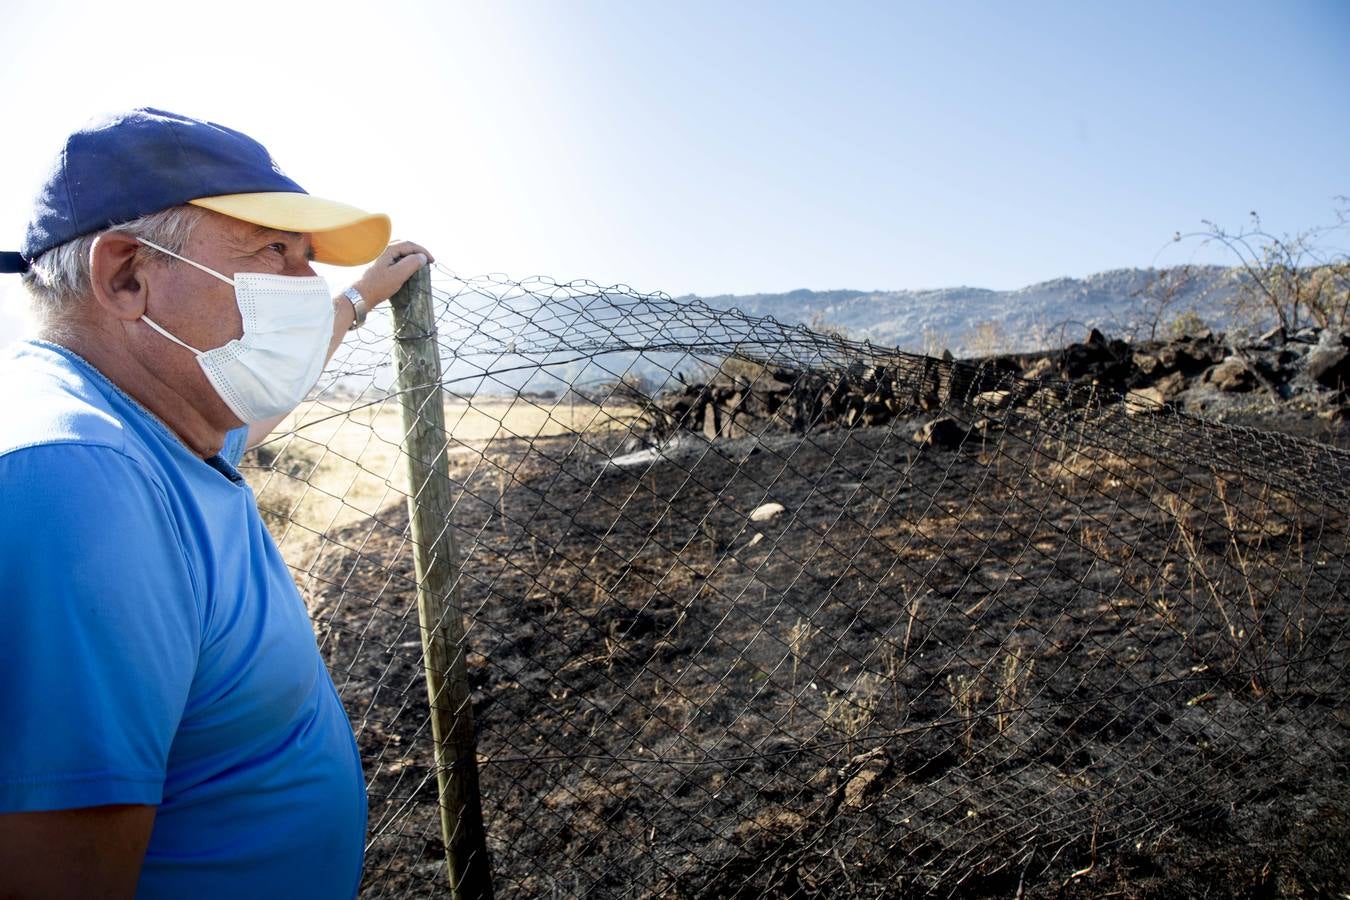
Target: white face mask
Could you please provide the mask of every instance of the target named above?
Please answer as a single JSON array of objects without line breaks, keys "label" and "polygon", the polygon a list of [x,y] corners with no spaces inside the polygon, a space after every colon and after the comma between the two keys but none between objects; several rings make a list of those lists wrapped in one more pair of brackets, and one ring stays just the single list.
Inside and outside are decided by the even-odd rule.
[{"label": "white face mask", "polygon": [[288,276],[259,273],[237,273],[233,279],[140,238],[140,242],[233,285],[243,325],[243,336],[216,349],[198,350],[173,335],[145,315],[141,317],[156,332],[194,353],[209,382],[232,412],[246,424],[287,413],[302,400],[322,372],[332,337],[334,316],[333,301],[325,280],[318,276]]}]

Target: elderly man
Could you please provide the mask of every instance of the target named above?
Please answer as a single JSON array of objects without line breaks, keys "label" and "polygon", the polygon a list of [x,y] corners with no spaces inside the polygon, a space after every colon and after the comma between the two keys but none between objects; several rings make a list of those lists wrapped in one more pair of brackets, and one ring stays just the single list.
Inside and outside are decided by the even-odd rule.
[{"label": "elderly man", "polygon": [[[0,255],[0,271],[23,272],[41,327],[38,338],[0,350],[0,379],[8,395],[0,425],[0,779],[0,897],[351,897],[359,884],[366,811],[361,763],[348,721],[315,644],[303,603],[236,467],[246,445],[267,433],[311,388],[342,337],[431,257],[414,243],[389,244],[389,219],[306,194],[253,139],[220,125],[143,108],[71,134],[39,195],[21,252]],[[310,268],[313,260],[344,265],[374,264],[336,300]]]}]

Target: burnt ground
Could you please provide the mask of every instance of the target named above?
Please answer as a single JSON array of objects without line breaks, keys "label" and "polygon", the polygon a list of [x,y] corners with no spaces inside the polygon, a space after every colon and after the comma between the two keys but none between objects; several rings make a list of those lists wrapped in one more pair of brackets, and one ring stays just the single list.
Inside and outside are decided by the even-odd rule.
[{"label": "burnt ground", "polygon": [[[452,520],[465,559],[461,588],[489,852],[499,897],[1233,897],[1333,897],[1350,890],[1350,761],[1347,757],[1347,454],[1325,446],[1164,413],[1130,417],[1115,410],[1018,413],[971,431],[954,451],[916,445],[913,418],[882,427],[708,441],[684,436],[644,458],[641,441],[625,435],[580,435],[466,448],[452,474],[461,492]],[[405,509],[397,507],[326,538],[302,580],[325,654],[357,731],[371,791],[371,839],[363,897],[425,897],[446,895]],[[757,522],[750,515],[767,502],[784,509]]]}]

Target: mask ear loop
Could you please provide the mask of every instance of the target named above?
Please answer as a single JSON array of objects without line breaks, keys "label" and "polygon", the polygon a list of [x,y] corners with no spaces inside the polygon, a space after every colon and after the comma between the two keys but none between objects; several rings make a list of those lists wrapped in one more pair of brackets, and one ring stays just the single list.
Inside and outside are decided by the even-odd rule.
[{"label": "mask ear loop", "polygon": [[146,315],[142,314],[141,319],[154,330],[164,337],[200,357],[204,355],[204,351],[200,351],[173,335],[156,323]]},{"label": "mask ear loop", "polygon": [[234,280],[209,268],[202,264],[186,258],[142,238],[135,238],[138,242],[198,269],[224,282],[233,286]]},{"label": "mask ear loop", "polygon": [[[199,263],[179,255],[143,238],[136,238],[138,242],[178,260],[188,264],[233,286],[233,280]],[[199,357],[203,356],[204,352],[193,347],[172,334],[153,321],[149,316],[142,314],[141,319],[155,331],[172,342],[188,350]]]}]

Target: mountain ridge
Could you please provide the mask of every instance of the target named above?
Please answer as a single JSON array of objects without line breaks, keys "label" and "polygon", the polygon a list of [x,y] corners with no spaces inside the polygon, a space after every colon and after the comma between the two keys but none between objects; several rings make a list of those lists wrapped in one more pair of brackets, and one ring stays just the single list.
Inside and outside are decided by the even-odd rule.
[{"label": "mountain ridge", "polygon": [[[747,314],[842,331],[851,337],[908,350],[934,352],[949,348],[957,356],[974,352],[1012,352],[1036,350],[1068,334],[1070,340],[1093,328],[1121,335],[1147,328],[1153,312],[1149,293],[1165,279],[1176,279],[1179,268],[1119,268],[1082,277],[1060,277],[1009,291],[968,286],[877,291],[838,289],[819,291],[800,289],[780,293],[685,295],[676,300],[696,299],[717,309],[738,309]],[[1230,325],[1232,301],[1241,281],[1238,270],[1221,266],[1189,266],[1191,276],[1168,307],[1164,319],[1189,310],[1217,329]]]}]

